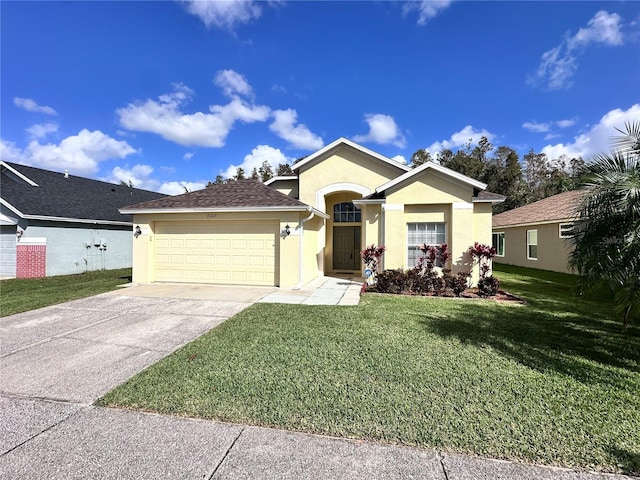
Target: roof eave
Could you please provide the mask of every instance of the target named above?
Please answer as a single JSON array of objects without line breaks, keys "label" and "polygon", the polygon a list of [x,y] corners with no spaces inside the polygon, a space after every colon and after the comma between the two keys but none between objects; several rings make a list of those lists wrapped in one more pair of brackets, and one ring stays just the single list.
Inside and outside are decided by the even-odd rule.
[{"label": "roof eave", "polygon": [[72,223],[92,224],[105,225],[131,226],[134,224],[131,222],[117,221],[108,220],[88,219],[84,219],[52,216],[30,215],[24,214],[22,218],[30,220],[50,221]]},{"label": "roof eave", "polygon": [[35,187],[39,186],[38,184],[27,177],[3,161],[0,161],[0,165],[2,165],[31,186],[35,186]]},{"label": "roof eave", "polygon": [[204,212],[215,213],[233,213],[256,212],[278,212],[297,211],[302,212],[306,211],[325,218],[330,218],[328,215],[312,207],[304,205],[298,206],[274,206],[252,207],[221,207],[179,208],[159,208],[121,209],[119,210],[121,214],[153,214],[200,213]]},{"label": "roof eave", "polygon": [[269,186],[273,183],[280,181],[291,181],[298,180],[298,176],[276,176],[264,182],[264,185],[268,185]]},{"label": "roof eave", "polygon": [[547,220],[532,222],[528,222],[513,224],[508,224],[492,225],[492,229],[505,228],[514,228],[521,227],[542,225],[560,223],[569,223],[576,222],[578,219],[575,217],[568,217],[570,218],[555,219],[551,220]]},{"label": "roof eave", "polygon": [[337,140],[315,152],[292,166],[292,170],[297,171],[303,166],[315,161],[319,157],[342,144],[346,145],[354,149],[371,156],[391,166],[397,167],[402,170],[409,171],[410,167],[404,165],[358,144],[349,140],[344,137],[337,138]]},{"label": "roof eave", "polygon": [[486,203],[497,204],[502,203],[506,200],[506,196],[505,198],[499,199],[488,199],[472,198],[472,203]]}]

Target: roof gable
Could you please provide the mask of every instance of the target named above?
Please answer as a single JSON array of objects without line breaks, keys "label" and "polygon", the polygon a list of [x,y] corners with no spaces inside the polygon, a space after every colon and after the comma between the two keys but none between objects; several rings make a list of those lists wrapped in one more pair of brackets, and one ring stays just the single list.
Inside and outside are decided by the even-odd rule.
[{"label": "roof gable", "polygon": [[78,220],[93,223],[132,223],[132,217],[120,214],[118,208],[132,203],[165,197],[167,195],[115,184],[7,162],[1,162],[1,192],[2,204],[22,218],[70,221]]},{"label": "roof gable", "polygon": [[468,185],[479,190],[485,190],[488,185],[433,162],[426,162],[415,168],[410,170],[403,174],[376,188],[375,193],[382,193],[390,189],[397,187],[401,187],[416,180],[421,175],[430,169],[441,174],[449,180],[455,183],[460,183]]},{"label": "roof gable", "polygon": [[292,166],[292,170],[298,171],[303,167],[308,167],[316,163],[321,161],[331,155],[332,153],[341,148],[348,148],[353,150],[376,161],[378,161],[396,168],[399,173],[409,171],[410,167],[407,166],[366,148],[343,137],[342,137],[310,155]]},{"label": "roof gable", "polygon": [[579,205],[585,194],[585,190],[574,190],[567,192],[561,193],[493,216],[493,227],[495,228],[511,226],[524,225],[536,223],[549,223],[566,220],[571,220],[576,216]]}]

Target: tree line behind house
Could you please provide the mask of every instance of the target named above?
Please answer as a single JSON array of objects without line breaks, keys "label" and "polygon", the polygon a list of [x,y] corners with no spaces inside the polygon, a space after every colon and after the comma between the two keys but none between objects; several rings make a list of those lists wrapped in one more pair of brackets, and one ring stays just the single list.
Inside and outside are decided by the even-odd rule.
[{"label": "tree line behind house", "polygon": [[[411,155],[409,165],[414,168],[428,161],[434,162],[487,184],[488,191],[506,196],[505,202],[494,206],[494,213],[500,213],[559,193],[577,188],[580,184],[579,173],[585,162],[581,157],[573,158],[562,155],[558,158],[552,160],[544,153],[537,153],[532,149],[521,158],[513,148],[506,146],[494,147],[484,135],[474,147],[470,141],[457,151],[445,149],[433,156],[425,149],[419,149]],[[215,181],[207,183],[207,187],[228,182],[246,179],[254,179],[264,182],[276,176],[294,175],[290,165],[282,163],[274,167],[265,160],[260,167],[254,167],[251,172],[245,172],[244,168],[238,167],[234,176],[226,178],[222,175],[217,175]],[[301,156],[296,162],[306,158]]]}]

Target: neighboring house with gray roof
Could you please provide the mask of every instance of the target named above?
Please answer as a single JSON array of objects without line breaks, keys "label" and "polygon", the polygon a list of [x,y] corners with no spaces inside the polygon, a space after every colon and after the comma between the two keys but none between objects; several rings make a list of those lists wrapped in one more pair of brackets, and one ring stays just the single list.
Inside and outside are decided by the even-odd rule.
[{"label": "neighboring house with gray roof", "polygon": [[72,274],[87,271],[130,267],[132,263],[132,238],[133,232],[132,215],[121,215],[117,209],[129,204],[167,197],[162,194],[62,173],[1,161],[0,220],[0,276],[26,278]]},{"label": "neighboring house with gray roof", "polygon": [[492,227],[492,241],[497,253],[493,262],[567,273],[574,273],[569,266],[568,261],[572,248],[569,241],[580,203],[584,196],[584,190],[575,190],[555,195],[493,216]]}]

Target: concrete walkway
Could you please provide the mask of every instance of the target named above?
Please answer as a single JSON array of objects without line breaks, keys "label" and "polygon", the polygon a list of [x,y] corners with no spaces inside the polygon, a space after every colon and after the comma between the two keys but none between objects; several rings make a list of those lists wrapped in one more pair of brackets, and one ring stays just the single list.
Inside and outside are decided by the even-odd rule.
[{"label": "concrete walkway", "polygon": [[271,303],[297,304],[310,305],[358,305],[360,297],[360,292],[363,279],[350,278],[322,277],[311,282],[300,289],[280,289],[261,298],[258,302]]},{"label": "concrete walkway", "polygon": [[[344,479],[427,479],[432,480],[477,479],[525,479],[595,480],[631,478],[618,475],[606,475],[484,459],[438,451],[290,432],[281,430],[96,407],[91,405],[96,399],[132,376],[251,304],[281,291],[229,287],[215,291],[165,286],[164,296],[156,289],[126,289],[0,319],[0,478],[95,479]],[[329,298],[338,303],[345,301],[353,283],[327,280],[305,296],[305,300]],[[324,288],[325,295],[313,295]]]}]

